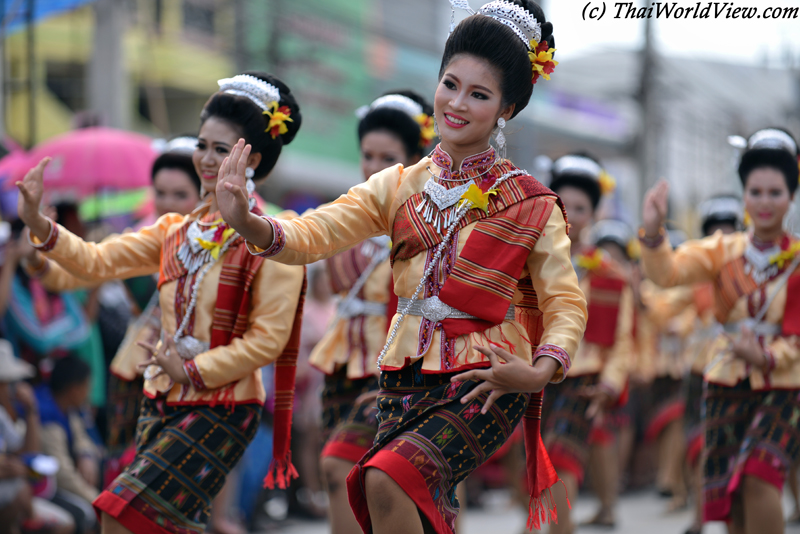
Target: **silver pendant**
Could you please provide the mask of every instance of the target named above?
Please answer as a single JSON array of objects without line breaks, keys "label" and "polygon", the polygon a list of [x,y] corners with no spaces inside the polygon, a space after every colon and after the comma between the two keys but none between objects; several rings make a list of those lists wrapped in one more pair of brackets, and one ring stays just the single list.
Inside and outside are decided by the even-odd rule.
[{"label": "silver pendant", "polygon": [[421,214],[426,223],[433,225],[439,233],[444,228],[448,227],[453,219],[455,211],[455,205],[472,184],[468,183],[449,189],[437,183],[433,178],[429,178],[425,185],[423,193],[423,199],[415,208],[416,212]]}]

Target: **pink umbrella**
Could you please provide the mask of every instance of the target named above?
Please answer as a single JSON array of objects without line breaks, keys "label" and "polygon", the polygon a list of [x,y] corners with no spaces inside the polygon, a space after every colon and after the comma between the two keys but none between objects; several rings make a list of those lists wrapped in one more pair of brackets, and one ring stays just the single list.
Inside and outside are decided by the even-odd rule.
[{"label": "pink umbrella", "polygon": [[22,179],[27,171],[47,155],[54,158],[45,170],[44,183],[46,191],[58,191],[63,195],[81,199],[105,190],[122,191],[150,186],[151,167],[157,155],[153,149],[149,138],[140,134],[108,128],[97,127],[75,130],[51,139],[33,148],[28,154],[28,164],[19,166],[10,183]]},{"label": "pink umbrella", "polygon": [[0,161],[0,170],[9,169],[5,177],[0,176],[3,182],[3,190],[8,193],[2,203],[5,208],[16,204],[15,182],[19,180],[44,157],[48,156],[53,159],[44,171],[44,204],[55,204],[61,202],[76,202],[80,204],[81,215],[85,220],[108,219],[120,219],[119,225],[127,224],[148,214],[152,209],[150,190],[151,168],[157,154],[152,147],[151,139],[141,134],[101,127],[75,130],[53,138],[35,147],[22,158],[15,156],[15,160],[3,165],[15,152]]}]

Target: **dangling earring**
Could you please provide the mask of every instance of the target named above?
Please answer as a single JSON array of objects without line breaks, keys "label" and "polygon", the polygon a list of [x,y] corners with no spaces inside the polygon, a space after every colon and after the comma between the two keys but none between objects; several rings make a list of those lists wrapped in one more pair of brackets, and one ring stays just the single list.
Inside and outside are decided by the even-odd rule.
[{"label": "dangling earring", "polygon": [[495,139],[502,158],[505,159],[506,153],[506,139],[502,129],[506,126],[506,122],[504,118],[499,117],[497,121],[498,130],[495,136]]},{"label": "dangling earring", "polygon": [[435,115],[433,115],[434,127],[434,133],[436,137],[440,137],[440,131],[439,133],[438,122],[437,124]]},{"label": "dangling earring", "polygon": [[252,178],[254,177],[254,169],[248,166],[245,171],[245,175],[247,179],[246,184],[246,188],[249,200],[250,208],[251,209],[254,207],[256,202],[254,196],[255,191],[256,187],[254,182]]}]

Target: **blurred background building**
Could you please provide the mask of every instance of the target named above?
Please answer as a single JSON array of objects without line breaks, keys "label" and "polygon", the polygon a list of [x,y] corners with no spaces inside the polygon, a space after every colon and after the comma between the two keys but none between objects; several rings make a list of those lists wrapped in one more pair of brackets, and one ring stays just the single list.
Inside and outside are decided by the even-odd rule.
[{"label": "blurred background building", "polygon": [[[222,78],[247,69],[268,70],[286,80],[301,102],[305,126],[287,150],[264,191],[269,200],[299,209],[333,198],[360,180],[354,110],[388,89],[410,87],[432,97],[450,16],[448,1],[435,0],[0,0],[2,23],[0,128],[10,143],[28,147],[72,128],[94,124],[133,130],[158,138],[197,131],[199,110]],[[604,206],[608,214],[636,222],[642,190],[661,176],[672,182],[673,219],[689,233],[696,233],[691,208],[711,194],[741,190],[734,171],[736,154],[726,143],[727,134],[745,135],[767,125],[784,126],[800,136],[800,63],[790,53],[781,66],[761,67],[661,54],[648,28],[640,49],[603,46],[562,60],[551,82],[538,83],[530,106],[509,127],[510,158],[544,180],[548,177],[537,156],[557,157],[570,150],[585,149],[600,156],[619,183],[615,197]]]}]

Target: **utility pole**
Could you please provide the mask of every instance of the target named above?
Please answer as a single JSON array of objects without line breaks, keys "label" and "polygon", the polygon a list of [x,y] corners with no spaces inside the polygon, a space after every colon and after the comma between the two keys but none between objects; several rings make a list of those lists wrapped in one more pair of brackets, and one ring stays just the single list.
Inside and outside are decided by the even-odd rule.
[{"label": "utility pole", "polygon": [[273,0],[271,12],[272,24],[270,38],[268,39],[266,55],[267,57],[270,71],[279,77],[282,75],[282,59],[280,51],[281,42],[283,34],[281,23],[282,25],[283,0]]},{"label": "utility pole", "polygon": [[0,138],[4,138],[6,130],[5,125],[6,120],[5,109],[5,101],[6,89],[5,85],[6,77],[6,66],[5,43],[7,18],[6,9],[6,0],[0,0]]},{"label": "utility pole", "polygon": [[129,85],[125,70],[122,38],[125,30],[125,12],[127,8],[127,2],[119,0],[97,0],[94,5],[95,19],[93,51],[89,67],[88,100],[88,108],[100,116],[104,125],[122,129],[128,128],[130,123],[130,112]]},{"label": "utility pole", "polygon": [[248,27],[247,11],[247,0],[233,0],[234,4],[234,58],[236,66],[236,72],[240,73],[249,67],[249,50],[246,36]]},{"label": "utility pole", "polygon": [[645,39],[644,46],[641,52],[641,69],[638,99],[642,120],[641,129],[635,146],[639,175],[639,197],[643,198],[644,193],[658,181],[658,147],[660,124],[657,81],[658,71],[658,60],[654,45],[654,36],[653,19],[647,18],[645,22]]},{"label": "utility pole", "polygon": [[36,144],[36,118],[35,95],[35,73],[36,69],[35,60],[35,51],[34,18],[35,0],[28,0],[26,12],[26,44],[27,60],[28,78],[27,82],[28,94],[28,123],[29,127],[28,136],[28,149]]}]

